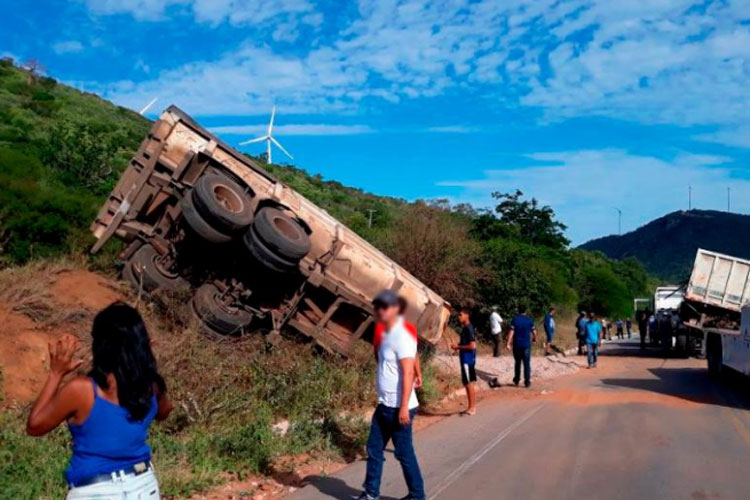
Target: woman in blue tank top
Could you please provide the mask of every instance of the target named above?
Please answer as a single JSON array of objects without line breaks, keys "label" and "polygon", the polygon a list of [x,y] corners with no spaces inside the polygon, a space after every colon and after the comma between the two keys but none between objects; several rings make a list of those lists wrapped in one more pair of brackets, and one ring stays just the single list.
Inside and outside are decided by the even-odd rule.
[{"label": "woman in blue tank top", "polygon": [[117,302],[97,313],[92,326],[92,369],[87,377],[76,377],[62,385],[63,377],[80,367],[82,361],[76,360],[77,342],[73,336],[65,336],[50,346],[50,374],[28,417],[27,432],[34,436],[44,435],[66,421],[72,436],[72,457],[65,476],[69,487],[67,500],[80,500],[109,498],[151,500],[159,500],[158,485],[151,461],[151,451],[147,441],[151,421],[165,419],[173,408],[166,395],[166,385],[158,370],[145,325],[139,313],[129,305]]}]

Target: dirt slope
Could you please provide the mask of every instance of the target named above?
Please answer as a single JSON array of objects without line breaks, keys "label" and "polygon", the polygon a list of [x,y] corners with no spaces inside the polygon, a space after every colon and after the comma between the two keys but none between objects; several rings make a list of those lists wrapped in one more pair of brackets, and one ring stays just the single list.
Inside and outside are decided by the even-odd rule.
[{"label": "dirt slope", "polygon": [[2,393],[4,398],[2,405],[23,405],[31,401],[38,392],[45,378],[48,364],[48,343],[64,334],[74,334],[85,340],[87,336],[90,320],[97,311],[109,304],[124,297],[119,283],[92,272],[80,269],[64,264],[51,264],[25,271],[13,271],[4,273],[0,282],[0,362],[3,375]]}]

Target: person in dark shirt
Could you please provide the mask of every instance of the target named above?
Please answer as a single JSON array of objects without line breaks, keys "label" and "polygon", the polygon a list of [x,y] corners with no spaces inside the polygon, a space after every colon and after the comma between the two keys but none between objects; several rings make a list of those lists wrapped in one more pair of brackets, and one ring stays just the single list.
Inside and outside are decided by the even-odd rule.
[{"label": "person in dark shirt", "polygon": [[640,349],[645,349],[646,339],[648,328],[648,314],[644,311],[639,313],[638,319],[638,323],[640,339]]},{"label": "person in dark shirt", "polygon": [[625,323],[626,325],[627,336],[629,340],[632,336],[632,320],[629,318],[627,318]]},{"label": "person in dark shirt", "polygon": [[576,334],[578,341],[578,348],[577,355],[583,355],[583,350],[585,346],[585,334],[586,312],[581,310],[575,324],[576,328]]},{"label": "person in dark shirt", "polygon": [[507,348],[512,350],[515,362],[513,384],[518,385],[520,381],[520,368],[522,363],[524,370],[524,383],[527,388],[531,385],[531,368],[530,364],[531,356],[531,344],[536,341],[536,330],[533,319],[526,315],[526,307],[522,305],[519,309],[519,313],[513,320],[510,327],[510,332],[507,344]]},{"label": "person in dark shirt", "polygon": [[458,316],[459,321],[462,326],[459,343],[452,345],[452,349],[458,351],[460,363],[462,382],[466,390],[468,402],[468,407],[465,414],[470,415],[476,415],[476,410],[475,383],[477,378],[475,369],[476,355],[475,329],[471,323],[470,312],[469,308],[462,308]]}]

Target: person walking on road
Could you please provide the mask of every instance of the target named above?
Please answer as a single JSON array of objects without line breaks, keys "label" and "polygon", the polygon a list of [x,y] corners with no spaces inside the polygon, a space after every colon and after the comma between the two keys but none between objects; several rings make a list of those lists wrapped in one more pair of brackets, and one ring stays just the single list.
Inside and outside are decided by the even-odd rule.
[{"label": "person walking on road", "polygon": [[475,384],[477,379],[475,370],[476,354],[476,350],[475,331],[470,318],[470,310],[467,308],[462,308],[458,316],[459,321],[462,326],[459,343],[451,346],[453,350],[459,351],[459,356],[462,381],[467,394],[468,406],[464,414],[472,416],[476,414],[476,407]]},{"label": "person walking on road", "polygon": [[165,420],[173,408],[166,394],[166,383],[158,371],[147,331],[139,312],[124,303],[114,303],[96,314],[92,329],[92,368],[87,376],[76,376],[66,383],[62,382],[66,375],[77,370],[84,361],[75,359],[78,343],[74,336],[65,336],[50,346],[50,373],[28,416],[27,433],[33,436],[43,436],[65,422],[72,436],[72,456],[65,474],[68,487],[67,500],[87,500],[111,498],[138,498],[159,499],[159,487],[151,460],[152,456],[147,437],[152,420]]},{"label": "person walking on road", "polygon": [[646,345],[646,340],[648,324],[648,318],[647,313],[643,311],[639,313],[638,320],[638,324],[640,339],[640,349],[645,349]]},{"label": "person walking on road", "polygon": [[502,331],[502,326],[503,320],[498,311],[498,306],[493,306],[489,319],[491,332],[493,339],[493,357],[500,357],[501,353]]},{"label": "person walking on road", "polygon": [[413,445],[412,423],[419,404],[414,390],[415,370],[415,360],[417,356],[417,342],[414,334],[408,330],[399,314],[399,301],[397,296],[392,290],[383,290],[376,295],[373,304],[377,320],[384,324],[384,333],[377,346],[377,377],[376,381],[378,404],[373,415],[367,445],[367,462],[364,489],[358,500],[375,500],[379,498],[384,459],[384,450],[389,441],[393,441],[396,459],[400,462],[409,493],[406,499],[413,500],[422,500],[426,499],[422,475]]},{"label": "person walking on road", "polygon": [[632,321],[629,317],[626,319],[625,326],[626,324],[627,337],[629,340],[632,336]]},{"label": "person walking on road", "polygon": [[519,309],[519,314],[515,316],[511,324],[509,336],[507,343],[507,348],[513,352],[514,360],[514,374],[513,383],[517,386],[520,381],[520,368],[523,363],[524,383],[527,388],[531,385],[531,344],[536,341],[536,330],[533,319],[526,315],[526,307],[522,305]]},{"label": "person walking on road", "polygon": [[586,312],[581,310],[575,324],[576,328],[576,334],[578,342],[578,348],[577,355],[583,355],[583,352],[585,344],[585,337],[586,333],[585,328],[585,324],[587,320]]},{"label": "person walking on road", "polygon": [[546,341],[544,344],[545,355],[549,355],[553,340],[554,340],[556,326],[555,323],[555,308],[551,307],[547,313],[544,318],[544,326],[546,337]]},{"label": "person walking on road", "polygon": [[586,324],[586,342],[587,346],[588,368],[596,368],[598,359],[598,351],[601,340],[602,330],[602,324],[597,319],[595,313],[591,312],[589,314],[589,318]]},{"label": "person walking on road", "polygon": [[616,334],[618,339],[624,339],[624,322],[620,319],[619,318],[616,322]]}]

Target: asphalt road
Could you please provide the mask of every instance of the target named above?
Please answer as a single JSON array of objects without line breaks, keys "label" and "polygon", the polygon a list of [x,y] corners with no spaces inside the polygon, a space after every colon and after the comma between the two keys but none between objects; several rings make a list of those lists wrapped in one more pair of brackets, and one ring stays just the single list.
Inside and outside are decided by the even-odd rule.
[{"label": "asphalt road", "polygon": [[[528,389],[505,387],[482,402],[477,417],[450,416],[415,434],[416,445],[430,499],[448,500],[545,499],[660,499],[669,500],[750,499],[750,398],[746,389],[750,382],[741,379],[718,384],[708,380],[704,361],[693,359],[665,359],[656,351],[640,352],[635,341],[605,346],[597,369],[586,370]],[[289,498],[293,500],[346,499],[359,493],[364,473],[364,462],[356,462],[334,476],[317,478]],[[388,452],[382,491],[384,500],[404,497],[406,491],[396,459]]]}]

